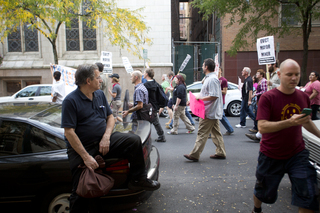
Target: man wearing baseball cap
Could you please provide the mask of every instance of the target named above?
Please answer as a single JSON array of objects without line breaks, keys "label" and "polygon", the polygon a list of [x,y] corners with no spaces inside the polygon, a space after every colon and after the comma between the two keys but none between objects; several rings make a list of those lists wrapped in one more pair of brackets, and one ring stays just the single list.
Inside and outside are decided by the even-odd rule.
[{"label": "man wearing baseball cap", "polygon": [[115,73],[108,77],[111,78],[111,83],[113,84],[112,86],[112,90],[109,89],[109,92],[112,97],[112,101],[111,103],[113,115],[116,121],[118,121],[117,120],[121,122],[123,121],[121,117],[118,116],[118,113],[121,106],[121,94],[122,90],[119,83],[119,75]]}]

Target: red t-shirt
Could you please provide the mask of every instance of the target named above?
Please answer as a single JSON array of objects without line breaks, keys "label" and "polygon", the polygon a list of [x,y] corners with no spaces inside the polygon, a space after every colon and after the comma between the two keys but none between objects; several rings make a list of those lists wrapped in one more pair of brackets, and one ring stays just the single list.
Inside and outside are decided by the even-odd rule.
[{"label": "red t-shirt", "polygon": [[[257,120],[279,121],[289,119],[294,114],[300,114],[304,108],[310,108],[310,101],[308,96],[303,92],[299,90],[295,90],[293,94],[288,95],[281,92],[275,88],[263,94],[260,98],[258,105]],[[267,156],[271,158],[278,159],[288,159],[300,151],[304,150],[305,146],[304,142],[302,138],[302,125],[298,126],[295,126],[284,129],[277,132],[270,133],[266,133],[262,134],[262,139],[260,143],[260,151]]]},{"label": "red t-shirt", "polygon": [[[222,77],[219,78],[219,79],[221,86],[221,90],[224,90],[222,89],[227,87],[228,89],[228,83],[226,78]],[[223,104],[225,104],[225,95],[222,95],[223,99]]]}]

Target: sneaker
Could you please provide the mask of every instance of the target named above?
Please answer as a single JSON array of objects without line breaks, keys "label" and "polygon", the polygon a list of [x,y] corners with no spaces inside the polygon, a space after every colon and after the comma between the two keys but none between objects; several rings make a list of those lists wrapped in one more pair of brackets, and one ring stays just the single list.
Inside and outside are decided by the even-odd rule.
[{"label": "sneaker", "polygon": [[168,129],[172,129],[173,127],[169,125],[166,125],[167,130]]},{"label": "sneaker", "polygon": [[247,115],[246,120],[252,119],[248,116]]},{"label": "sneaker", "polygon": [[[259,212],[257,212],[255,212],[253,209],[252,213],[257,213]],[[264,213],[262,212],[260,212],[260,213]]]},{"label": "sneaker", "polygon": [[259,131],[255,129],[249,129],[249,131],[253,133],[257,133]]},{"label": "sneaker", "polygon": [[166,142],[166,140],[164,136],[160,136],[156,139],[154,140],[157,142]]},{"label": "sneaker", "polygon": [[189,134],[192,134],[194,131],[195,130],[190,130],[185,133]]},{"label": "sneaker", "polygon": [[171,132],[167,132],[167,134],[172,135],[176,135],[178,134],[173,132],[169,131]]},{"label": "sneaker", "polygon": [[256,137],[256,135],[254,134],[244,134],[250,139],[256,141],[260,141],[260,138]]},{"label": "sneaker", "polygon": [[160,183],[158,181],[147,179],[143,180],[136,181],[132,180],[128,183],[128,188],[132,190],[139,190],[154,191],[160,188]]},{"label": "sneaker", "polygon": [[232,134],[233,132],[226,131],[223,135],[227,136]]},{"label": "sneaker", "polygon": [[241,124],[238,124],[234,126],[237,128],[246,128],[246,126],[242,126]]}]

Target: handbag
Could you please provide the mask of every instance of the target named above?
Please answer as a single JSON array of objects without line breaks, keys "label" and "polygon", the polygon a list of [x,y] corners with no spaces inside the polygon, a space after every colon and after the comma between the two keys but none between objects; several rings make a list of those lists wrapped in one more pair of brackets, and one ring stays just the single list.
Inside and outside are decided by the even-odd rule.
[{"label": "handbag", "polygon": [[95,170],[91,169],[90,169],[84,165],[83,164],[78,166],[78,168],[83,168],[83,170],[81,174],[76,192],[79,196],[86,198],[94,198],[103,196],[107,194],[113,186],[114,184],[114,179],[110,176],[106,174],[104,174],[101,168],[105,168],[105,162],[103,158],[99,155],[98,154],[95,158],[98,164],[99,164],[99,168]]},{"label": "handbag", "polygon": [[143,108],[140,109],[136,111],[138,118],[138,120],[146,120],[150,122],[151,123],[153,122],[157,115],[157,111],[154,108],[151,103],[147,103],[149,104],[143,104]]}]

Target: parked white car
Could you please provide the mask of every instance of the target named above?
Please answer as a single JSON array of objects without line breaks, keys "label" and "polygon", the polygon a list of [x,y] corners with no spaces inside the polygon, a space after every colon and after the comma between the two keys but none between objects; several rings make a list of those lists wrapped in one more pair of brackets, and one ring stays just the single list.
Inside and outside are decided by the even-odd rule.
[{"label": "parked white car", "polygon": [[0,97],[0,103],[10,102],[14,103],[27,102],[51,102],[51,92],[52,84],[33,84],[35,85],[30,85],[20,90],[12,96]]},{"label": "parked white car", "polygon": [[[224,107],[225,113],[229,115],[234,117],[236,116],[240,116],[241,104],[241,92],[238,88],[238,85],[231,82],[228,82],[228,88],[227,93],[225,97],[225,105]],[[201,81],[197,81],[192,84],[188,85],[187,88],[188,98],[189,96],[189,91],[191,91],[194,95],[199,94],[201,89],[202,85]],[[190,108],[187,109],[190,111]]]}]

